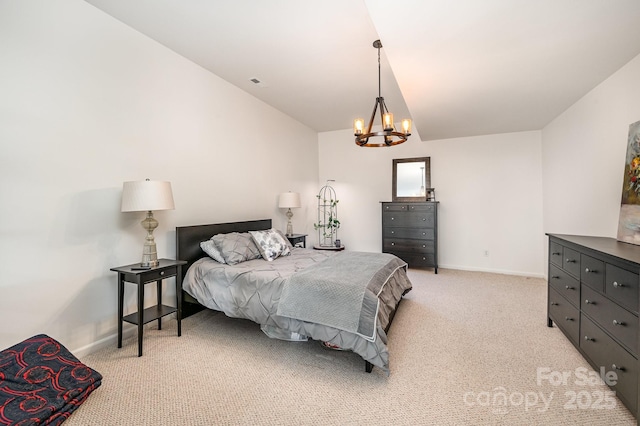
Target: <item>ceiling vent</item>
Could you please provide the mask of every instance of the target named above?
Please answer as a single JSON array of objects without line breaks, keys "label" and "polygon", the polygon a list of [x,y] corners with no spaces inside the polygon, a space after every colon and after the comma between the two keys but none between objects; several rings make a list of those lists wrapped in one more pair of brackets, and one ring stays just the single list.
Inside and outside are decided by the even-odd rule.
[{"label": "ceiling vent", "polygon": [[264,82],[255,77],[251,78],[248,80],[257,86],[263,88],[268,87]]}]

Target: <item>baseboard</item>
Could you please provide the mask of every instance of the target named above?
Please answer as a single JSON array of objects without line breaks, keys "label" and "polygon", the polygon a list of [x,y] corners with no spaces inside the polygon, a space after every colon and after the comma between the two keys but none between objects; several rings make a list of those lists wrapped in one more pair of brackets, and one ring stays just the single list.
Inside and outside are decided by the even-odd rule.
[{"label": "baseboard", "polygon": [[476,272],[483,272],[500,274],[505,275],[511,275],[528,277],[546,279],[546,275],[537,273],[517,271],[513,271],[497,269],[487,268],[478,268],[470,267],[455,265],[439,265],[438,268],[441,269],[449,269],[469,271]]},{"label": "baseboard", "polygon": [[[75,349],[71,351],[76,357],[81,358],[89,355],[111,345],[117,346],[117,329],[115,333],[105,337],[97,341],[82,347]],[[123,340],[133,336],[137,336],[137,326],[127,323],[123,323]],[[144,331],[146,334],[147,328],[151,329],[157,327],[157,321],[152,322],[144,325],[145,330]],[[162,317],[163,324],[168,320],[175,319],[175,313]]]}]

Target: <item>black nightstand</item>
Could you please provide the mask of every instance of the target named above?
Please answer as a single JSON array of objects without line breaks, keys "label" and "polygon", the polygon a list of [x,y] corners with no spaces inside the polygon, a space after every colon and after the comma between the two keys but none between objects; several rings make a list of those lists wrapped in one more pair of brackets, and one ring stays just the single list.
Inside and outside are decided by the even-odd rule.
[{"label": "black nightstand", "polygon": [[[188,262],[179,260],[159,259],[159,266],[144,270],[134,270],[141,264],[139,263],[109,269],[118,273],[118,348],[122,348],[122,335],[123,321],[138,325],[138,356],[142,356],[143,325],[158,319],[158,329],[161,329],[161,318],[177,311],[178,336],[181,336],[181,315],[182,293],[181,285],[182,279],[182,266]],[[123,317],[124,291],[124,282],[138,284],[138,311]],[[176,307],[167,306],[162,304],[162,279],[176,277]],[[157,282],[157,305],[144,309],[144,288],[146,283]],[[142,320],[139,319],[142,312]]]},{"label": "black nightstand", "polygon": [[306,248],[306,236],[309,234],[294,234],[290,235],[285,235],[290,242],[294,247],[299,243],[302,243],[303,248]]}]

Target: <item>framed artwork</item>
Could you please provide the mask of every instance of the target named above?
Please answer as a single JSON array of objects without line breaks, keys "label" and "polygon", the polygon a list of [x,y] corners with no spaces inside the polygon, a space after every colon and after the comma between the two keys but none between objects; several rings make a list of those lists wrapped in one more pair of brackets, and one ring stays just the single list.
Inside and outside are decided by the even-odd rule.
[{"label": "framed artwork", "polygon": [[640,245],[640,120],[629,126],[625,164],[620,213],[618,226],[617,239],[624,242]]}]

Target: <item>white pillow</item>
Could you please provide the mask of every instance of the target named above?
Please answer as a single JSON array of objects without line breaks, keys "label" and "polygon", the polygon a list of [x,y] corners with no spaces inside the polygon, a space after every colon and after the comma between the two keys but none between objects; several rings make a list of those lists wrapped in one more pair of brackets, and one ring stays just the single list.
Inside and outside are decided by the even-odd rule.
[{"label": "white pillow", "polygon": [[286,256],[291,253],[290,244],[288,240],[281,235],[277,230],[273,228],[269,230],[259,231],[249,231],[263,258],[270,262],[280,256]]}]

